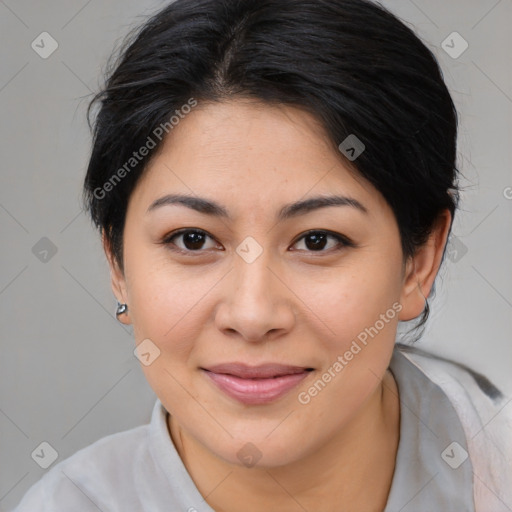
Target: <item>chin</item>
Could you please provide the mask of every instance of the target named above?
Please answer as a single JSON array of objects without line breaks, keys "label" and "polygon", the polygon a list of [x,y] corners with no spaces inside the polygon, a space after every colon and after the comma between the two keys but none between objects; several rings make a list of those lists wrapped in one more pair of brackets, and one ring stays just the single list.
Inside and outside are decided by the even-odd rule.
[{"label": "chin", "polygon": [[[269,429],[264,421],[265,428],[252,429],[248,428],[241,430],[240,434],[231,437],[227,434],[220,440],[213,441],[210,436],[202,441],[208,450],[228,463],[242,467],[253,468],[276,468],[293,463],[307,455],[308,447],[304,445],[303,428],[299,428],[296,433],[284,428],[280,433],[275,432],[268,434],[277,427],[274,421]],[[226,426],[228,431],[230,426]]]},{"label": "chin", "polygon": [[226,452],[216,454],[231,464],[247,468],[272,469],[288,465],[296,461],[301,458],[301,454],[297,452],[297,445],[300,441],[283,443],[281,439],[277,443],[243,441],[233,443]]}]

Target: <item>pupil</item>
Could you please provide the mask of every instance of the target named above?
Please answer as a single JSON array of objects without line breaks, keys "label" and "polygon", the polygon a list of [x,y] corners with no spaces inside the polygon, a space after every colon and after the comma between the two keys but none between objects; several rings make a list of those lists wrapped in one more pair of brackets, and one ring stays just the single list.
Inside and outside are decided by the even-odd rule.
[{"label": "pupil", "polygon": [[[308,236],[306,239],[306,246],[310,249],[316,250],[325,248],[326,242],[326,235],[324,234],[313,234]],[[311,241],[312,243],[308,243],[308,241]]]},{"label": "pupil", "polygon": [[[201,233],[193,232],[189,232],[184,235],[184,243],[187,248],[191,250],[196,249],[200,249],[204,241],[204,235]],[[306,237],[306,246],[311,250],[320,250],[324,248],[326,244],[326,234],[311,234]]]},{"label": "pupil", "polygon": [[204,238],[203,234],[195,232],[190,232],[185,234],[184,239],[184,243],[188,250],[189,249],[200,249],[204,241],[203,238]]}]

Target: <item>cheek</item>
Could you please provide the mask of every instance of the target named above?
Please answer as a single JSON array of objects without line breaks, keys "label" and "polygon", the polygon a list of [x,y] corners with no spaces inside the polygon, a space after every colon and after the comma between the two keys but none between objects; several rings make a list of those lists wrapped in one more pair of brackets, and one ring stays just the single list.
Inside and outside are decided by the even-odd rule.
[{"label": "cheek", "polygon": [[133,244],[125,262],[132,322],[136,343],[148,338],[158,346],[161,352],[160,362],[177,369],[178,365],[184,366],[191,358],[192,352],[200,350],[195,341],[202,338],[202,333],[212,321],[212,298],[229,268],[221,265],[207,267],[200,265],[184,265],[173,262],[165,250],[157,250],[153,247],[145,247],[141,244]]},{"label": "cheek", "polygon": [[[303,281],[302,292],[306,298],[305,302],[315,314],[315,321],[324,341],[330,340],[331,349],[342,350],[361,334],[364,339],[364,333],[377,323],[377,327],[383,336],[393,335],[398,320],[396,310],[400,294],[400,268],[392,258],[360,258],[352,265],[331,270],[330,278],[319,283],[309,280]],[[381,315],[385,316],[384,326],[381,319]]]},{"label": "cheek", "polygon": [[207,297],[208,292],[218,279],[207,273],[184,271],[170,265],[167,259],[138,251],[133,253],[132,264],[127,264],[127,276],[129,276],[129,298],[131,306],[134,335],[137,345],[148,338],[156,346],[158,355],[147,367],[142,361],[141,367],[148,382],[158,396],[165,401],[166,408],[174,413],[176,408],[182,413],[191,407],[190,396],[186,390],[192,390],[190,383],[191,362],[198,358],[193,355],[198,349],[196,341],[201,338],[201,333],[207,321],[201,299]]},{"label": "cheek", "polygon": [[[298,399],[304,414],[312,416],[324,424],[325,429],[334,431],[353,414],[374,391],[387,368],[394,346],[400,306],[399,302],[400,276],[398,269],[378,263],[371,265],[354,266],[351,272],[338,272],[331,282],[313,288],[308,302],[319,316],[313,321],[323,335],[317,333],[317,343],[322,345],[322,366],[317,373],[317,379],[301,389]],[[343,410],[335,418],[331,412],[334,404],[343,404]]]}]

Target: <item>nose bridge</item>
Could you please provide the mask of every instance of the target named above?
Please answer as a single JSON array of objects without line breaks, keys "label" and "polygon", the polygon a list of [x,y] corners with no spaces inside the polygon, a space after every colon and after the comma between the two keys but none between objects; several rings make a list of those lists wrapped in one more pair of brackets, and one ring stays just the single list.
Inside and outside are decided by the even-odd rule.
[{"label": "nose bridge", "polygon": [[230,331],[236,331],[248,341],[256,341],[263,340],[270,331],[277,332],[290,330],[295,317],[285,288],[270,268],[272,264],[270,253],[263,251],[255,258],[244,258],[244,253],[235,255],[233,272],[223,306],[219,311],[217,320],[219,328]]},{"label": "nose bridge", "polygon": [[[234,263],[234,279],[235,281],[234,286],[237,302],[251,301],[259,301],[272,302],[277,298],[273,296],[275,292],[272,280],[275,278],[270,270],[270,255],[268,251],[262,251],[261,254],[254,259],[246,259],[238,254]],[[242,243],[237,252],[241,251]]]}]

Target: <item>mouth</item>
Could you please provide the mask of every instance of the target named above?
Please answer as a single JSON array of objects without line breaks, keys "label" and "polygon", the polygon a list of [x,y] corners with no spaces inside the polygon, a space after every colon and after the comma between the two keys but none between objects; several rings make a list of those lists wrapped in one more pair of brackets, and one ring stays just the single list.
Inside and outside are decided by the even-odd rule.
[{"label": "mouth", "polygon": [[201,369],[208,379],[227,395],[242,403],[249,405],[267,404],[276,401],[294,388],[312,372],[314,368],[274,364],[267,364],[256,366],[250,366],[240,363],[228,363]]}]

